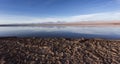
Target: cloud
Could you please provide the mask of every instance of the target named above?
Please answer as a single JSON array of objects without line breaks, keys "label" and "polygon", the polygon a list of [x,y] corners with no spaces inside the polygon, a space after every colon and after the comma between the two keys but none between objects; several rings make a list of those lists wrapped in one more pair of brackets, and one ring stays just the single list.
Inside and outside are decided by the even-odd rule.
[{"label": "cloud", "polygon": [[88,21],[109,21],[116,20],[120,20],[120,12],[110,12],[106,13],[97,13],[93,14],[81,15],[66,17],[59,18],[61,17],[57,18],[59,17],[54,18],[56,17],[52,18],[53,17],[49,18],[45,18],[33,17],[20,16],[8,15],[0,15],[0,24],[4,24],[19,23],[37,23],[52,22],[62,21],[67,22],[73,22]]},{"label": "cloud", "polygon": [[120,13],[118,12],[112,12],[110,13],[98,13],[94,14],[82,15],[75,16],[71,17],[71,20],[74,21],[107,21],[116,20],[120,20]]}]

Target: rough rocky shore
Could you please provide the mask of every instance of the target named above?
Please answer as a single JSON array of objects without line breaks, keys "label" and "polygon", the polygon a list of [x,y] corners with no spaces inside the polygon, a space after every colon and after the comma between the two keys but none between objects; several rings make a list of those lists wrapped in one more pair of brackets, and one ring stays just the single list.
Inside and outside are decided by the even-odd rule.
[{"label": "rough rocky shore", "polygon": [[95,39],[89,39],[81,38],[77,39],[61,38],[0,38],[0,64],[120,64],[120,41],[111,40]]}]

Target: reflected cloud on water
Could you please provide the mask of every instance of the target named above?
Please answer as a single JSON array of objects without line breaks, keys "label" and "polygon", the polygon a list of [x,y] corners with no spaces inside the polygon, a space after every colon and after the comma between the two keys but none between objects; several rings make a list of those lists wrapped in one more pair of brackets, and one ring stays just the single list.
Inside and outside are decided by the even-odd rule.
[{"label": "reflected cloud on water", "polygon": [[119,39],[120,37],[120,28],[118,27],[87,27],[83,26],[85,27],[79,26],[16,26],[10,27],[11,26],[7,27],[0,27],[0,37],[16,36],[17,37],[58,37],[62,38],[60,37],[73,38],[79,38],[83,37],[88,38],[99,38],[114,39]]}]

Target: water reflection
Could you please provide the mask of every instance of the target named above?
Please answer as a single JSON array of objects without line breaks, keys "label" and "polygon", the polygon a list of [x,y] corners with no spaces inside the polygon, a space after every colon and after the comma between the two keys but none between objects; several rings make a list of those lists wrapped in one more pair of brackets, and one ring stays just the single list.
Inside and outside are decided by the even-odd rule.
[{"label": "water reflection", "polygon": [[88,38],[100,38],[115,39],[119,39],[120,37],[120,28],[118,27],[86,27],[70,26],[44,26],[34,27],[36,26],[32,27],[32,26],[27,27],[15,26],[17,27],[13,26],[15,27],[0,27],[0,37],[16,36],[17,37],[60,37],[75,38],[85,37]]}]

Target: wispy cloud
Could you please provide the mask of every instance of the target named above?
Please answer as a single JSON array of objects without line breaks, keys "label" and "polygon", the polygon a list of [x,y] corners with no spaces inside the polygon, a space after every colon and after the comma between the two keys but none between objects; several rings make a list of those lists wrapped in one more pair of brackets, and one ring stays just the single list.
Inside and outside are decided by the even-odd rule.
[{"label": "wispy cloud", "polygon": [[63,21],[66,22],[75,22],[79,21],[77,22],[84,21],[109,21],[116,20],[120,20],[120,12],[110,12],[106,13],[97,13],[93,14],[81,15],[66,17],[58,18],[59,17],[54,18],[56,17],[52,18],[46,18],[32,17],[21,16],[7,15],[0,15],[0,24],[4,24],[19,23],[36,23],[51,22]]},{"label": "wispy cloud", "polygon": [[98,13],[94,14],[82,15],[75,16],[71,17],[71,20],[74,21],[105,21],[116,20],[120,20],[120,13],[118,12],[111,12],[109,13]]}]

